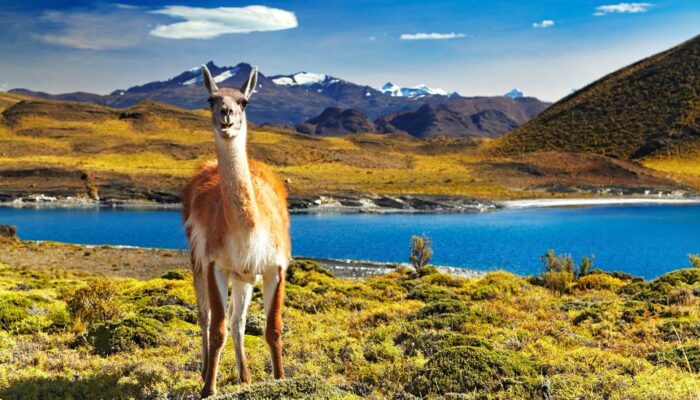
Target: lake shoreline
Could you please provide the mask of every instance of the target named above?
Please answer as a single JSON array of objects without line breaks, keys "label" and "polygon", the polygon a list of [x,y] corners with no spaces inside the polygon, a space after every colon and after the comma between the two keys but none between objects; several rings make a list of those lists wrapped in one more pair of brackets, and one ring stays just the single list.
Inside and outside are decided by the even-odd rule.
[{"label": "lake shoreline", "polygon": [[[190,258],[188,250],[116,245],[94,245],[47,241],[23,240],[16,236],[6,237],[0,236],[0,262],[25,268],[32,268],[36,265],[46,265],[79,273],[95,273],[107,276],[117,276],[141,279],[150,279],[158,277],[169,270],[178,269],[189,269]],[[321,258],[297,256],[292,259],[299,261],[313,261],[340,278],[358,279],[388,274],[394,271],[398,265],[412,269],[409,264],[400,262],[386,262],[363,260]],[[467,278],[483,276],[487,271],[445,266],[434,266],[441,272]],[[62,266],[56,265],[59,259]]]},{"label": "lake shoreline", "polygon": [[[510,200],[483,200],[465,197],[432,195],[372,196],[331,196],[289,197],[289,213],[295,214],[441,214],[479,213],[511,209],[581,207],[615,205],[681,205],[700,204],[700,197],[669,194],[668,195],[563,198],[541,198]],[[181,210],[182,203],[167,203],[139,200],[99,200],[76,197],[58,198],[42,195],[35,195],[8,201],[0,202],[0,207],[12,208],[71,209],[114,209],[137,210]]]}]

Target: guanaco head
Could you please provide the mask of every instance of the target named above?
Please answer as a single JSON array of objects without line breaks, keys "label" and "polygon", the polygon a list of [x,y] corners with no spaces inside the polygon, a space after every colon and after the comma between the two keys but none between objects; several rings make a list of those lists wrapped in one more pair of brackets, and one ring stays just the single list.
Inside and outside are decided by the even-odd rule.
[{"label": "guanaco head", "polygon": [[257,67],[253,67],[247,80],[240,89],[234,88],[218,88],[207,67],[204,64],[201,68],[203,83],[209,93],[209,101],[212,114],[212,122],[215,133],[223,139],[231,139],[246,133],[246,119],[245,110],[251,96],[256,86],[257,82],[258,72]]}]

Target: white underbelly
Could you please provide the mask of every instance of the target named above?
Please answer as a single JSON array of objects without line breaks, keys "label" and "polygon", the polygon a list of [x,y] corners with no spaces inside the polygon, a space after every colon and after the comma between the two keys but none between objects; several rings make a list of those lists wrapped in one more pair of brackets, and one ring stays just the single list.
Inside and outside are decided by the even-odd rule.
[{"label": "white underbelly", "polygon": [[207,242],[206,231],[197,223],[193,221],[187,221],[187,225],[191,227],[190,242],[190,247],[193,251],[196,264],[207,265],[213,261],[222,270],[239,275],[241,279],[254,281],[257,275],[276,274],[279,266],[286,270],[288,262],[287,256],[284,251],[275,246],[268,231],[264,229],[257,229],[246,232],[234,232],[227,234],[223,241],[223,246],[213,254],[206,254]]}]

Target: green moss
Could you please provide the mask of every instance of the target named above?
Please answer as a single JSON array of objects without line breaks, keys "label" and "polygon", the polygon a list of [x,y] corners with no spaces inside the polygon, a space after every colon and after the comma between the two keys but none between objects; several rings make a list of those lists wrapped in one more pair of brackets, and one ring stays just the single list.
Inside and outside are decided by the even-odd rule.
[{"label": "green moss", "polygon": [[179,305],[164,305],[166,306],[152,307],[147,307],[138,312],[143,316],[152,318],[161,322],[168,322],[177,319],[193,324],[197,322],[197,317],[195,312],[189,309]]},{"label": "green moss", "polygon": [[504,299],[521,292],[524,288],[529,286],[527,282],[512,274],[504,271],[495,271],[487,274],[473,286],[470,292],[470,297],[474,300],[483,300]]},{"label": "green moss", "polygon": [[119,292],[114,282],[107,279],[99,279],[88,282],[88,284],[73,291],[66,293],[63,297],[67,304],[69,312],[73,317],[87,323],[97,322],[101,322],[120,317],[123,313],[124,306],[119,297]]},{"label": "green moss", "polygon": [[407,299],[420,300],[427,303],[448,299],[455,299],[458,297],[447,289],[442,287],[425,283],[421,283],[412,288],[407,295]]},{"label": "green moss", "polygon": [[258,336],[262,336],[265,331],[266,321],[263,315],[257,314],[248,314],[246,321],[245,333],[249,335]]},{"label": "green moss", "polygon": [[164,273],[161,277],[161,279],[170,280],[190,280],[191,278],[191,272],[184,270],[171,270]]},{"label": "green moss", "polygon": [[402,347],[406,355],[414,356],[419,352],[430,358],[440,351],[452,347],[463,346],[480,347],[492,350],[493,348],[492,344],[485,339],[473,336],[447,331],[449,332],[431,333],[426,333],[422,332],[416,333],[403,333],[397,337],[396,343]]},{"label": "green moss", "polygon": [[669,296],[675,289],[684,288],[689,289],[695,285],[700,283],[700,269],[681,269],[661,276],[649,282],[635,282],[628,285],[621,289],[622,293],[628,295],[637,300],[644,301],[650,301],[662,304],[667,304],[669,300]]},{"label": "green moss", "polygon": [[655,365],[665,365],[672,366],[695,373],[700,373],[700,346],[696,345],[676,348],[668,351],[657,352],[652,354],[647,359]]},{"label": "green moss", "polygon": [[504,323],[503,318],[491,312],[480,309],[476,307],[470,307],[460,301],[451,299],[440,300],[425,306],[419,310],[408,319],[421,328],[443,329],[460,330],[463,325],[469,323],[485,323],[495,325],[500,325]]},{"label": "green moss", "polygon": [[128,317],[118,320],[112,320],[97,324],[89,328],[87,338],[92,345],[97,354],[104,356],[125,351],[133,350],[136,347],[145,348],[158,346],[163,340],[163,328],[161,323],[151,318],[141,317]]},{"label": "green moss", "polygon": [[251,384],[243,387],[237,391],[216,396],[211,400],[254,400],[277,399],[321,400],[351,400],[360,398],[353,394],[342,390],[337,387],[328,384],[319,378],[311,377],[306,377],[302,378],[295,378],[283,380],[276,380]]},{"label": "green moss", "polygon": [[305,286],[312,281],[318,281],[318,277],[333,277],[333,274],[329,271],[323,268],[315,262],[310,260],[305,260],[295,259],[289,265],[286,272],[286,281],[292,284],[301,286]]},{"label": "green moss", "polygon": [[490,350],[485,348],[465,346],[446,348],[434,355],[419,372],[412,382],[405,388],[408,392],[418,396],[424,396],[454,392],[460,393],[474,391],[482,391],[486,393],[494,393],[502,391],[517,392],[529,398],[534,394],[532,382],[537,375],[534,362],[516,353],[511,352]]}]

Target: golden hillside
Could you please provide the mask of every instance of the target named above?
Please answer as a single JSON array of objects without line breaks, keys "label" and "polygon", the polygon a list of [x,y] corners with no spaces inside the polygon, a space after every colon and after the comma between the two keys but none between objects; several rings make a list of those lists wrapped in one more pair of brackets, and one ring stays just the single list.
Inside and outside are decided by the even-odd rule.
[{"label": "golden hillside", "polygon": [[[391,194],[448,195],[495,199],[563,195],[552,188],[579,186],[584,190],[607,186],[617,186],[639,190],[650,188],[670,190],[680,185],[665,176],[635,164],[600,156],[582,156],[566,153],[545,153],[532,156],[493,157],[489,140],[442,138],[420,140],[404,135],[359,134],[342,137],[323,137],[289,132],[277,128],[252,126],[249,135],[249,150],[252,156],[269,164],[286,181],[293,196],[370,193]],[[118,200],[152,200],[160,202],[177,202],[184,182],[203,162],[214,158],[214,145],[207,110],[190,111],[154,102],[145,102],[127,109],[113,109],[89,104],[24,98],[0,92],[0,104],[4,107],[0,121],[0,197],[8,199],[35,193],[57,196],[79,196]]]}]

